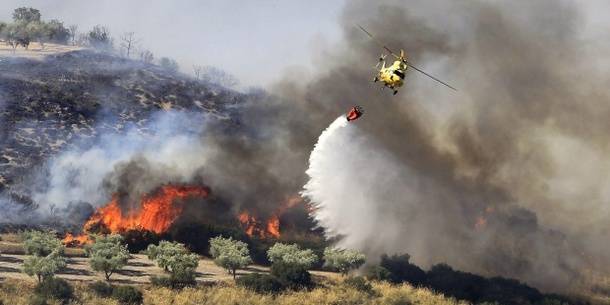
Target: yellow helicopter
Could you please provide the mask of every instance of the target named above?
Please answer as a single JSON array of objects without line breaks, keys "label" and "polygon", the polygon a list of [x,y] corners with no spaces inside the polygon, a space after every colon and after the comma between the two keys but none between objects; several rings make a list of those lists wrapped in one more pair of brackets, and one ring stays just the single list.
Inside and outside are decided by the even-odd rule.
[{"label": "yellow helicopter", "polygon": [[[359,28],[390,54],[397,59],[391,65],[386,67],[386,59],[387,54],[382,54],[375,68],[379,72],[372,81],[375,82],[381,81],[384,85],[382,89],[386,87],[392,90],[394,95],[398,94],[398,90],[404,83],[405,73],[409,67],[454,90],[457,91],[455,88],[418,68],[411,64],[407,59],[403,50],[400,50],[400,55],[398,55],[382,43],[375,39],[375,37],[362,27],[358,25]],[[380,64],[382,68],[379,68]]]}]

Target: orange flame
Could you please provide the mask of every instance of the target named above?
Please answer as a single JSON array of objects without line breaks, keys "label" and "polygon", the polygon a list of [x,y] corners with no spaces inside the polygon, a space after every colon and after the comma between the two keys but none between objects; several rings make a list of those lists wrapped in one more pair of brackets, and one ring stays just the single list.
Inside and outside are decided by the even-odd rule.
[{"label": "orange flame", "polygon": [[81,235],[75,236],[68,232],[63,240],[63,243],[67,245],[78,245],[90,243],[90,241],[87,235]]},{"label": "orange flame", "polygon": [[273,237],[278,238],[280,237],[280,224],[279,217],[276,215],[272,215],[272,217],[268,220],[266,230],[266,232],[273,236]]},{"label": "orange flame", "polygon": [[246,234],[251,237],[256,236],[261,238],[265,238],[269,237],[278,238],[280,237],[279,219],[276,215],[272,215],[267,221],[264,225],[254,216],[245,211],[238,214],[238,219],[242,225]]},{"label": "orange flame", "polygon": [[[162,233],[169,229],[169,228],[182,212],[183,206],[176,203],[176,199],[184,199],[190,197],[200,197],[204,198],[208,196],[209,192],[208,188],[197,186],[184,186],[164,185],[156,192],[150,195],[146,195],[141,199],[139,210],[130,211],[124,214],[119,204],[118,198],[115,194],[110,202],[96,211],[84,225],[84,231],[86,232],[93,227],[100,224],[107,228],[113,233],[120,232],[132,229],[141,229],[148,230],[158,233]],[[86,235],[82,235],[75,237],[68,233],[64,239],[64,243],[85,243],[89,240]]]},{"label": "orange flame", "polygon": [[[287,198],[285,202],[279,206],[275,212],[268,218],[264,224],[262,223],[254,216],[243,210],[237,217],[244,228],[245,233],[250,237],[257,236],[261,238],[265,238],[269,237],[278,238],[281,236],[280,231],[280,216],[288,210],[300,204],[304,204],[303,200],[299,195],[294,195]],[[307,206],[308,210],[309,210],[308,204]]]}]

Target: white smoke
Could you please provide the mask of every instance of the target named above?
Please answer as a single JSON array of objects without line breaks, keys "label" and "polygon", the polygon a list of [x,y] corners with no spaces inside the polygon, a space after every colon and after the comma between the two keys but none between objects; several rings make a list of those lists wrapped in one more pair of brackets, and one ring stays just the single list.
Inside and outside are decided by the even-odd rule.
[{"label": "white smoke", "polygon": [[[44,174],[38,178],[46,185],[31,196],[39,206],[39,212],[44,213],[52,208],[64,208],[75,202],[85,202],[97,206],[106,203],[111,195],[104,187],[112,173],[122,164],[134,160],[140,160],[152,168],[151,172],[162,172],[165,181],[150,181],[150,186],[155,187],[164,182],[188,182],[206,161],[206,155],[204,146],[199,138],[199,134],[205,121],[202,117],[175,112],[162,112],[152,117],[149,124],[143,127],[129,127],[126,132],[107,134],[102,136],[92,144],[65,151],[46,162]],[[144,182],[157,177],[137,177]]]}]

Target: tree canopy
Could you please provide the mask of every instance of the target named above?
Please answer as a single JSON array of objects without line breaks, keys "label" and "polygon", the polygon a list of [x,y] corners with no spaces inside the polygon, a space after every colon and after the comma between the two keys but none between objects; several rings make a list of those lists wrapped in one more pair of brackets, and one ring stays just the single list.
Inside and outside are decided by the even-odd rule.
[{"label": "tree canopy", "polygon": [[274,263],[283,263],[291,265],[295,265],[305,269],[311,268],[319,259],[317,255],[310,249],[300,249],[297,244],[291,244],[275,243],[267,252],[268,258],[270,262]]},{"label": "tree canopy", "polygon": [[107,281],[110,280],[110,276],[115,272],[119,270],[126,265],[130,256],[126,246],[122,244],[122,237],[116,233],[112,235],[102,236],[94,236],[94,243],[88,247],[87,252],[89,256],[89,261],[90,265],[93,270],[103,272]]},{"label": "tree canopy", "polygon": [[198,257],[196,254],[190,253],[183,244],[175,242],[161,241],[158,245],[150,244],[147,249],[146,252],[149,259],[156,261],[157,265],[165,270],[165,271],[173,273],[182,273],[194,271],[198,265]]},{"label": "tree canopy", "polygon": [[241,241],[234,240],[230,237],[226,238],[219,236],[214,238],[210,239],[210,253],[214,259],[214,261],[217,265],[226,269],[235,279],[236,275],[236,270],[247,267],[252,261],[247,244]]},{"label": "tree canopy", "polygon": [[56,237],[54,232],[48,231],[36,231],[27,231],[22,233],[23,244],[24,250],[26,254],[40,256],[46,256],[54,252],[61,254],[63,253],[64,247],[61,241]]},{"label": "tree canopy", "polygon": [[66,262],[63,256],[64,251],[64,247],[60,240],[55,236],[54,232],[46,231],[25,231],[22,235],[24,251],[31,256],[24,259],[23,272],[30,276],[36,276],[39,282],[47,278],[51,277],[57,272],[66,266]]},{"label": "tree canopy", "polygon": [[338,271],[342,273],[343,275],[347,275],[350,271],[358,268],[363,265],[366,259],[365,255],[355,250],[344,249],[330,248],[330,247],[325,249],[324,254],[324,266]]}]

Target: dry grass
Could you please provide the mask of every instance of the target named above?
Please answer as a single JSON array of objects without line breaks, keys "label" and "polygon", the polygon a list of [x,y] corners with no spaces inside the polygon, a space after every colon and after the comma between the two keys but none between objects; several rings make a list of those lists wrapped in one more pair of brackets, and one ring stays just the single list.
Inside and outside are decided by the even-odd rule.
[{"label": "dry grass", "polygon": [[[267,304],[292,305],[401,305],[417,304],[422,305],[467,305],[467,302],[460,302],[434,293],[427,289],[415,288],[409,285],[393,285],[386,283],[373,283],[374,294],[368,294],[340,284],[332,284],[327,287],[317,288],[310,291],[288,292],[275,296],[259,294],[229,283],[219,285],[175,290],[145,286],[140,287],[144,294],[144,305],[192,305],[196,304],[217,305],[263,305]],[[34,288],[34,280],[6,280],[0,284],[0,299],[6,304],[27,305]],[[73,283],[75,290],[75,300],[70,304],[113,305],[119,305],[114,299],[97,297],[84,283]],[[55,301],[49,304],[60,304]]]}]

